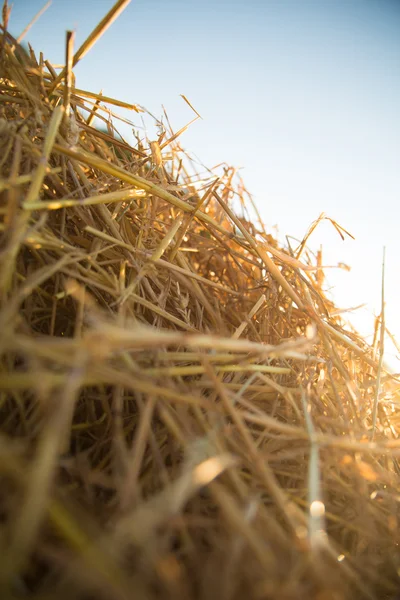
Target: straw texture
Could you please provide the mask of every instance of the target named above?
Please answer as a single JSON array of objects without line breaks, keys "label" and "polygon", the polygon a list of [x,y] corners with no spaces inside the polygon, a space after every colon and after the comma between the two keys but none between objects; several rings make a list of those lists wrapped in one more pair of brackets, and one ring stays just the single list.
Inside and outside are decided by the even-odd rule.
[{"label": "straw texture", "polygon": [[[7,31],[6,17],[0,38],[0,231],[1,235],[0,306],[0,584],[3,598],[128,600],[187,599],[343,600],[361,598],[394,598],[399,590],[399,382],[383,369],[378,342],[371,348],[355,333],[348,330],[324,291],[324,272],[320,258],[307,249],[307,236],[298,248],[282,248],[258,220],[247,191],[234,169],[224,165],[212,171],[195,165],[180,146],[180,133],[160,123],[157,140],[137,139],[133,147],[117,133],[119,108],[129,108],[135,116],[143,108],[76,88],[71,70],[127,3],[119,2],[77,53],[73,53],[73,35],[67,36],[66,66],[59,75],[42,54],[27,53]],[[93,117],[103,120],[101,129],[94,127]],[[332,222],[342,236],[348,233]]]}]

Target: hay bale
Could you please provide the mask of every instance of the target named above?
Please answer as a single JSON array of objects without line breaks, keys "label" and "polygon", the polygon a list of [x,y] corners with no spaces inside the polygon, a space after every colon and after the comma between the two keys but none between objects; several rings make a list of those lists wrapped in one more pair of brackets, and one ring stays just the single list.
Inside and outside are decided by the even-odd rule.
[{"label": "hay bale", "polygon": [[1,534],[0,584],[3,598],[194,599],[316,599],[393,598],[399,588],[398,479],[398,392],[393,378],[383,370],[378,351],[346,328],[323,290],[323,269],[302,244],[297,251],[283,248],[263,228],[231,208],[234,200],[248,207],[249,195],[231,167],[219,173],[198,174],[173,132],[166,127],[157,140],[132,146],[116,133],[117,116],[106,132],[93,127],[94,115],[108,122],[108,109],[140,108],[73,87],[70,35],[67,68],[59,77],[49,62],[25,52],[4,27],[0,40],[1,346],[0,478]]}]

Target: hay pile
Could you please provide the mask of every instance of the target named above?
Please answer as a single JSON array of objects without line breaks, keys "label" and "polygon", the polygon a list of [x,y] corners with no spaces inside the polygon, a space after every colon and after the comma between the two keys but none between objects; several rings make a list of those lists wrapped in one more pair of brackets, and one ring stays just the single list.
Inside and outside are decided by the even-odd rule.
[{"label": "hay pile", "polygon": [[[249,205],[246,190],[230,168],[198,174],[179,144],[179,135],[165,127],[156,141],[139,140],[133,148],[116,133],[117,119],[108,116],[127,104],[73,87],[71,41],[69,35],[67,67],[58,77],[50,62],[25,53],[4,25],[0,39],[1,297],[0,574],[1,598],[138,600],[167,599],[316,599],[394,598],[399,589],[400,554],[398,524],[399,452],[396,384],[379,364],[379,352],[346,330],[323,291],[323,270],[303,243],[296,251],[280,248],[276,241],[232,206]],[[92,127],[95,114],[108,128],[107,133]]]}]

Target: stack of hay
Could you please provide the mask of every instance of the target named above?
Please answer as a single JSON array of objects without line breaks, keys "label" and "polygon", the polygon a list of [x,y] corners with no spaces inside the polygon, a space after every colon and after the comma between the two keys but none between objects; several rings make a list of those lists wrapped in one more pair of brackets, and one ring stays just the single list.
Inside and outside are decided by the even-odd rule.
[{"label": "stack of hay", "polygon": [[[398,521],[399,476],[398,393],[393,378],[380,367],[379,352],[346,330],[323,291],[323,271],[303,244],[295,251],[284,249],[262,228],[231,207],[250,200],[232,168],[198,175],[168,127],[155,142],[130,145],[116,134],[108,115],[126,104],[72,87],[71,59],[59,77],[49,62],[27,54],[4,28],[0,43],[1,357],[0,386],[0,582],[1,598],[139,600],[233,599],[338,600],[362,598],[394,598],[399,588],[400,559]],[[94,116],[108,123],[108,133],[93,128]]]}]

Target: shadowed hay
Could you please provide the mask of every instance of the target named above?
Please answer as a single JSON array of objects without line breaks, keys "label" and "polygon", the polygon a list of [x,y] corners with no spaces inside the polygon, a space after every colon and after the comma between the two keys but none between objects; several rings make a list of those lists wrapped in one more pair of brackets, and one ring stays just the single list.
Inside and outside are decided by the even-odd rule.
[{"label": "shadowed hay", "polygon": [[[158,139],[150,143],[138,137],[134,148],[116,133],[118,106],[140,112],[141,108],[74,88],[72,38],[68,38],[67,67],[60,78],[49,62],[28,53],[3,29],[0,45],[1,342],[0,533],[1,552],[0,581],[3,598],[150,599],[315,599],[394,598],[399,586],[400,555],[398,548],[399,451],[396,381],[379,368],[379,351],[346,329],[323,291],[323,270],[303,243],[297,250],[282,249],[260,224],[252,224],[244,208],[252,201],[232,168],[198,172],[169,126],[161,126]],[[93,116],[103,119],[104,131],[93,128]],[[376,391],[377,427],[371,427]]]}]

